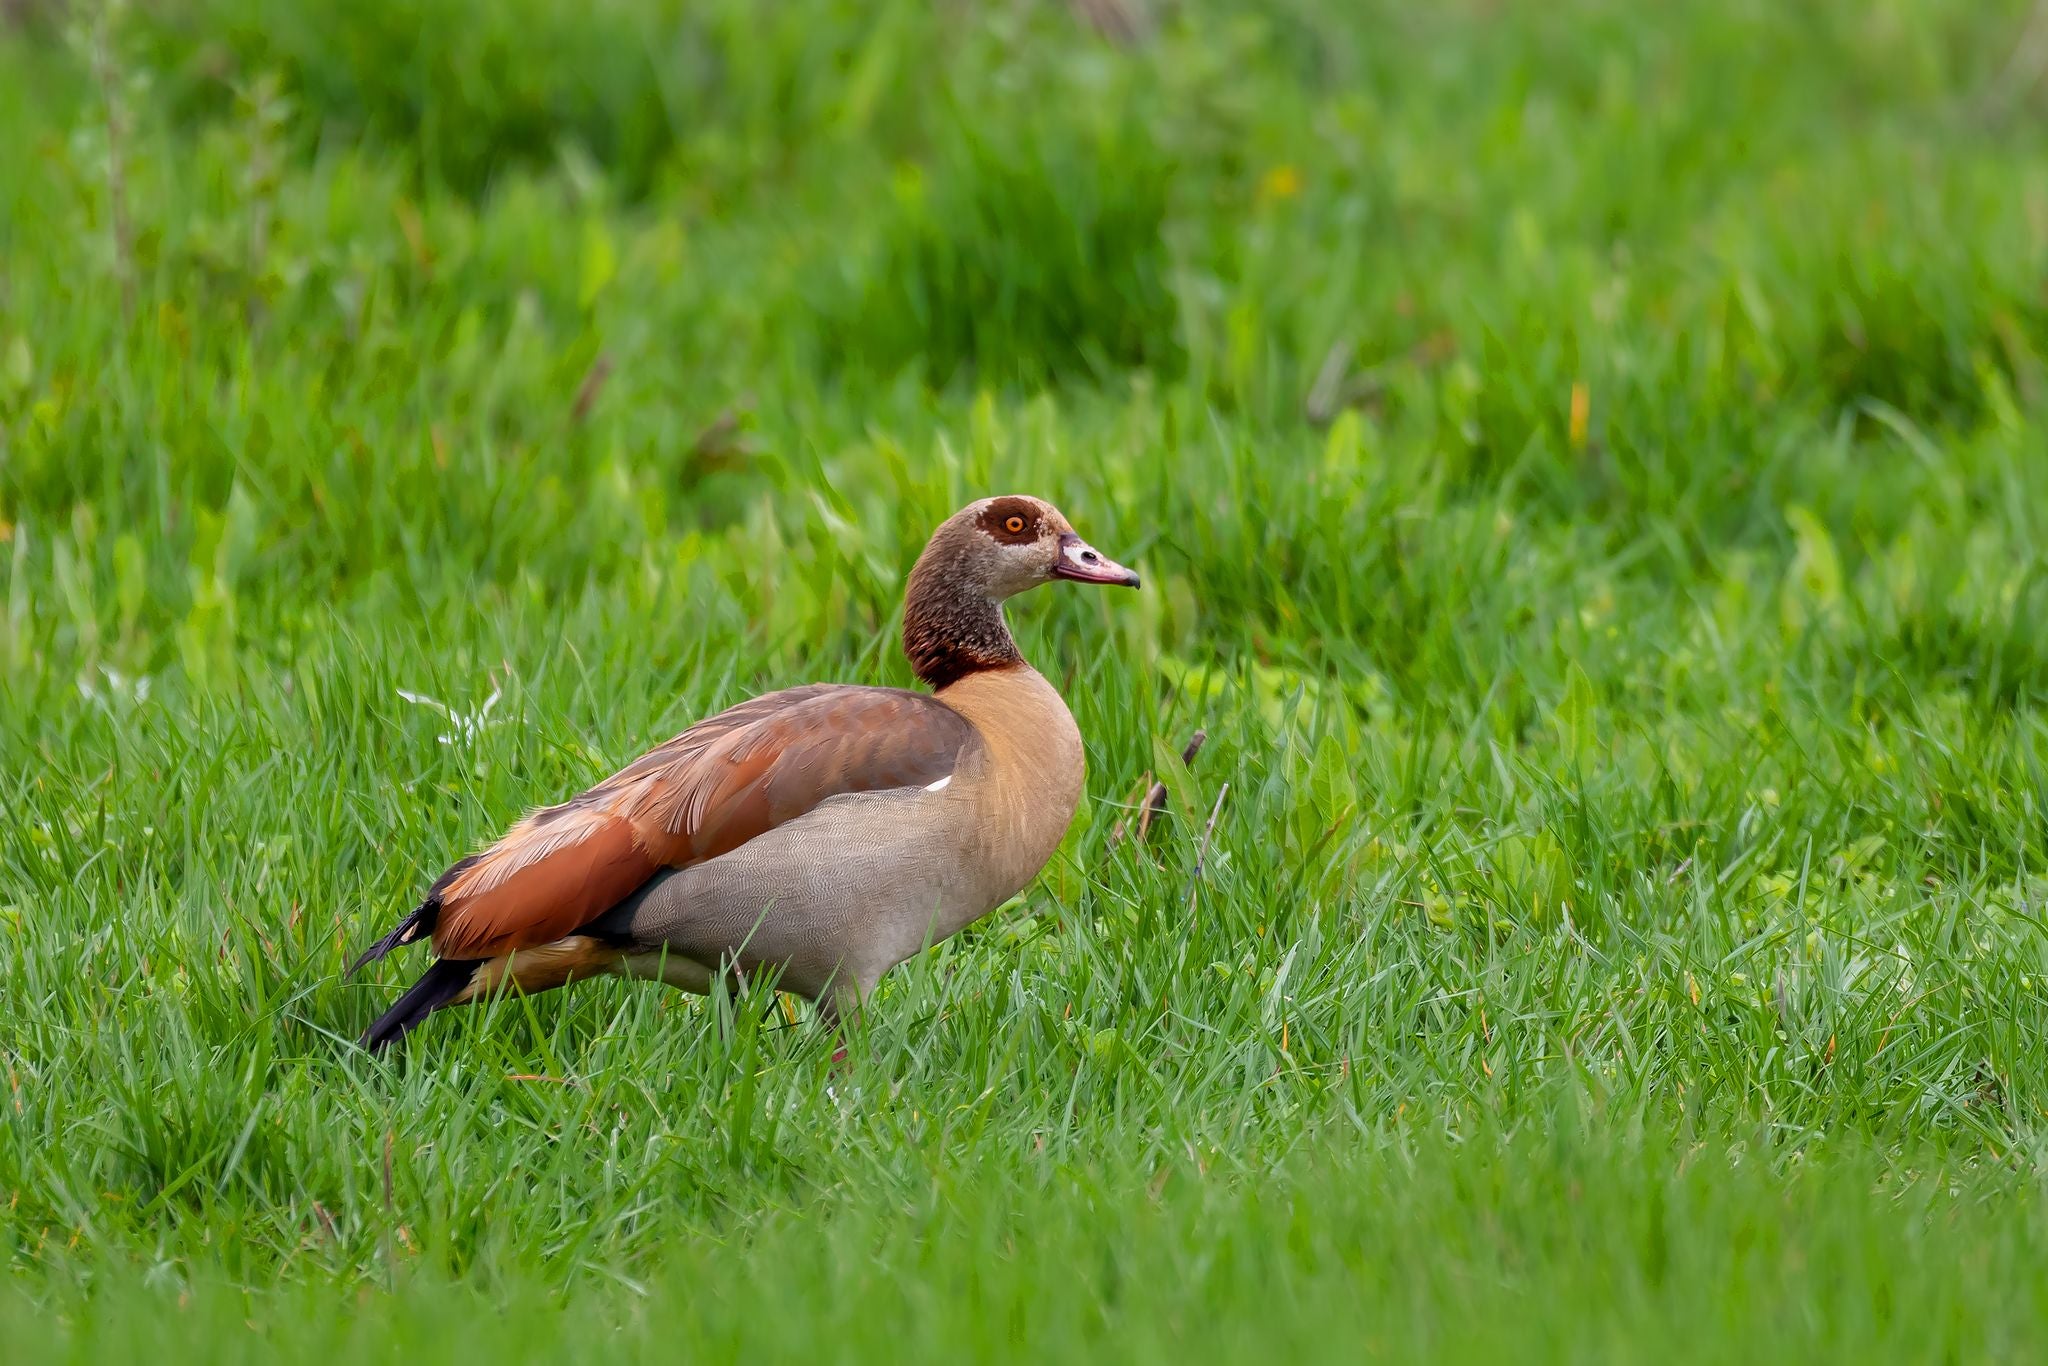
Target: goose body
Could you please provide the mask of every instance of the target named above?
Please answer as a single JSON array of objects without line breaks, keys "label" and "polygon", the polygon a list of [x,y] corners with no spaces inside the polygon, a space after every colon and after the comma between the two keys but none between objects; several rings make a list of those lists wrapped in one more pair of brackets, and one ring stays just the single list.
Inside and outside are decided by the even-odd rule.
[{"label": "goose body", "polygon": [[851,685],[811,685],[758,696],[699,723],[568,802],[532,812],[491,847],[458,862],[433,884],[420,906],[358,959],[358,967],[408,943],[430,938],[437,962],[363,1036],[374,1049],[400,1039],[435,1009],[478,999],[509,983],[529,992],[604,973],[655,979],[701,993],[722,975],[771,972],[777,986],[816,1000],[829,1017],[865,998],[888,969],[970,924],[1028,885],[1061,843],[1086,780],[1082,738],[1062,697],[1017,651],[1001,615],[1004,599],[1051,578],[1136,586],[1137,576],[1089,548],[1049,503],[1012,495],[973,503],[938,528],[910,576],[904,619],[904,649],[931,692]]}]

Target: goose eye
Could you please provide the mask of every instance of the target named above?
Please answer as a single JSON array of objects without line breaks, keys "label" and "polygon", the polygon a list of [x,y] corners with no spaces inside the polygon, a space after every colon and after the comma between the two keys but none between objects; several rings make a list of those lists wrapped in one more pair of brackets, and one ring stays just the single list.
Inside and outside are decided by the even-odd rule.
[{"label": "goose eye", "polygon": [[1025,518],[1014,514],[1005,519],[1004,527],[1010,534],[1019,534],[1025,529]]}]

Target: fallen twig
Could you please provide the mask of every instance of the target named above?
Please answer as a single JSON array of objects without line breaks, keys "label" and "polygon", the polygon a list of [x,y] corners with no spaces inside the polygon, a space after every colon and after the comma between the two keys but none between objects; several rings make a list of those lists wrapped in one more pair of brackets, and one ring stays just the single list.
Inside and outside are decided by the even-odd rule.
[{"label": "fallen twig", "polygon": [[[1168,796],[1167,788],[1163,780],[1155,782],[1146,799],[1140,818],[1138,838],[1142,840],[1146,837],[1153,821],[1166,807]],[[1184,766],[1190,766],[1206,741],[1206,730],[1198,729],[1182,751],[1181,760]]]},{"label": "fallen twig", "polygon": [[[1165,782],[1161,779],[1153,781],[1141,804],[1136,837],[1141,842],[1146,839],[1154,819],[1163,812],[1167,804],[1168,792]],[[1184,766],[1190,766],[1206,741],[1206,729],[1198,729],[1183,748],[1181,759]],[[1110,847],[1115,848],[1124,839],[1125,823],[1120,819],[1111,832]]]},{"label": "fallen twig", "polygon": [[571,417],[573,422],[580,424],[587,420],[613,370],[613,362],[608,353],[599,352],[580,384],[572,404]]},{"label": "fallen twig", "polygon": [[696,435],[689,449],[690,458],[696,464],[717,465],[729,462],[734,455],[740,452],[741,414],[732,407],[720,411],[713,420]]},{"label": "fallen twig", "polygon": [[[1152,785],[1152,774],[1148,771],[1137,787],[1130,791],[1118,805],[1118,810],[1127,811],[1138,809],[1149,793]],[[1108,846],[1112,850],[1119,846],[1126,833],[1125,817],[1119,816],[1112,828]]]},{"label": "fallen twig", "polygon": [[1137,44],[1150,28],[1150,21],[1143,5],[1134,0],[1069,0],[1070,6],[1077,17],[1101,37],[1116,45],[1127,47]]},{"label": "fallen twig", "polygon": [[1979,97],[1979,106],[1982,111],[1995,116],[2004,114],[2048,73],[2048,0],[2036,0],[2023,24],[2009,57],[1998,73],[1987,83]]},{"label": "fallen twig", "polygon": [[1214,828],[1229,789],[1229,783],[1225,782],[1220,788],[1208,819],[1193,868],[1188,903],[1189,914],[1194,912],[1208,852]]},{"label": "fallen twig", "polygon": [[1346,408],[1370,407],[1380,401],[1388,385],[1390,364],[1411,364],[1426,368],[1442,363],[1456,352],[1455,336],[1444,329],[1422,338],[1397,359],[1353,371],[1354,349],[1349,339],[1341,338],[1330,347],[1304,400],[1304,416],[1313,426],[1326,427]]},{"label": "fallen twig", "polygon": [[1343,405],[1346,385],[1353,357],[1353,346],[1348,338],[1340,338],[1329,349],[1312,383],[1304,402],[1305,416],[1310,423],[1319,427],[1329,424]]}]

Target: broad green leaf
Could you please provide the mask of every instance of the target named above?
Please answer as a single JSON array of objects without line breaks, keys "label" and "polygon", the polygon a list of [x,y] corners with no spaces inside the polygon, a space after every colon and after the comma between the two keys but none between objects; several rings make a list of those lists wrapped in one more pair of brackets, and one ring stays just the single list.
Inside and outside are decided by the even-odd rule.
[{"label": "broad green leaf", "polygon": [[616,274],[617,262],[616,249],[610,232],[601,220],[594,218],[586,222],[583,232],[579,281],[579,303],[586,309],[592,306]]},{"label": "broad green leaf", "polygon": [[1333,735],[1325,733],[1317,745],[1311,765],[1309,784],[1311,802],[1325,827],[1335,825],[1349,818],[1357,806],[1357,792],[1351,769],[1351,759]]},{"label": "broad green leaf", "polygon": [[1781,600],[1784,625],[1789,633],[1796,634],[1835,615],[1843,598],[1843,572],[1835,544],[1825,525],[1806,508],[1795,506],[1786,509],[1785,518],[1795,538],[1795,551],[1785,577]]},{"label": "broad green leaf", "polygon": [[1575,660],[1569,666],[1564,696],[1553,719],[1566,750],[1575,759],[1582,758],[1597,742],[1596,725],[1597,695],[1589,677]]},{"label": "broad green leaf", "polygon": [[1201,794],[1187,765],[1182,762],[1179,745],[1163,736],[1155,735],[1152,740],[1153,769],[1155,780],[1166,785],[1169,809],[1184,820],[1198,822],[1205,818],[1207,812],[1201,809]]}]

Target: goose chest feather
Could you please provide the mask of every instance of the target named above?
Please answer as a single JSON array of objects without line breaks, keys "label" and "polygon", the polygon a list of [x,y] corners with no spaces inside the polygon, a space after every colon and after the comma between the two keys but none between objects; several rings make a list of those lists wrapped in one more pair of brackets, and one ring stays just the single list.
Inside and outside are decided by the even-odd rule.
[{"label": "goose chest feather", "polygon": [[541,991],[598,973],[654,978],[702,992],[722,975],[771,974],[777,985],[812,998],[829,1017],[863,1000],[889,968],[969,924],[1027,886],[1058,848],[1085,788],[1081,734],[1058,691],[1020,656],[1002,615],[1006,598],[1052,579],[1136,587],[1138,577],[1088,546],[1049,503],[1017,494],[974,502],[937,528],[906,585],[904,650],[929,691],[817,684],[759,696],[702,721],[571,800],[532,812],[487,849],[458,861],[431,886],[421,904],[357,960],[357,968],[409,943],[430,940],[436,961],[363,1035],[372,1049],[398,1041],[436,1009],[474,1000],[504,986]]}]

